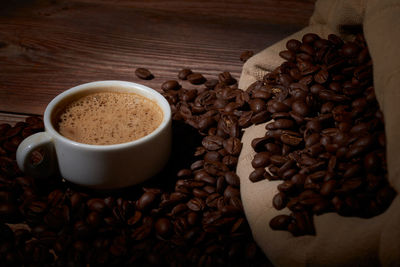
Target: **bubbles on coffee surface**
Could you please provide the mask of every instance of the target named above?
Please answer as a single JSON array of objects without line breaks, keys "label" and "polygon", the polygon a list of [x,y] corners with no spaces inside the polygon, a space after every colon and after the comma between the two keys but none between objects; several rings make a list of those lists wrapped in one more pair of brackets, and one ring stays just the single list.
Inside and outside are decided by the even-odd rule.
[{"label": "bubbles on coffee surface", "polygon": [[98,92],[92,94],[86,95],[68,104],[59,117],[58,130],[60,134],[67,138],[80,143],[99,145],[107,145],[123,143],[139,139],[151,133],[160,125],[163,118],[163,113],[159,106],[151,100],[139,95],[132,93],[108,92]]}]

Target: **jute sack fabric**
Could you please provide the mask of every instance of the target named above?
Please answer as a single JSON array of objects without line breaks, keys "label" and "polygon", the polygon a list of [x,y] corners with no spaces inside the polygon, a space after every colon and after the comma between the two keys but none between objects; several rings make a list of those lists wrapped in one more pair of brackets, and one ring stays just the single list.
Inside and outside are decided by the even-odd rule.
[{"label": "jute sack fabric", "polygon": [[[253,138],[263,136],[265,132],[265,124],[249,127],[243,135],[243,148],[239,160],[237,171],[241,181],[241,194],[245,212],[256,241],[275,266],[400,266],[400,198],[398,194],[388,209],[381,215],[368,219],[353,217],[343,217],[335,213],[329,213],[314,217],[316,236],[294,237],[286,231],[274,231],[269,226],[269,221],[278,214],[290,213],[288,209],[277,211],[272,204],[272,197],[278,192],[277,185],[281,182],[264,180],[256,183],[249,182],[248,176],[252,170],[251,161],[254,155],[250,143]],[[245,89],[253,82],[260,79],[267,73],[284,62],[277,54],[285,48],[286,41],[293,38],[300,40],[305,33],[314,32],[325,38],[332,32],[348,40],[351,36],[343,35],[342,30],[345,25],[362,25],[373,62],[374,85],[378,101],[385,117],[385,127],[387,142],[387,156],[389,175],[389,181],[396,191],[400,193],[400,53],[400,0],[318,0],[310,21],[310,25],[302,30],[262,51],[248,60],[244,66],[239,84],[240,88]]]}]

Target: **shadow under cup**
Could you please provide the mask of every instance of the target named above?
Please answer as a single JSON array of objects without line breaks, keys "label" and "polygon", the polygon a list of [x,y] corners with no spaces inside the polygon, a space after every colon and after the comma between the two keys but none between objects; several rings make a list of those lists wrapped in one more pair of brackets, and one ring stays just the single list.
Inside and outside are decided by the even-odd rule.
[{"label": "shadow under cup", "polygon": [[[46,108],[44,116],[45,132],[39,133],[25,139],[21,145],[18,163],[25,172],[40,175],[50,175],[51,169],[58,169],[62,177],[73,183],[97,189],[115,189],[129,186],[140,183],[153,176],[163,169],[169,158],[171,149],[171,111],[167,100],[155,90],[139,84],[120,81],[101,81],[80,85],[63,92],[52,100]],[[80,143],[69,139],[61,135],[57,130],[60,112],[71,102],[84,96],[99,92],[135,93],[155,102],[162,111],[163,117],[158,127],[148,135],[132,141],[109,145],[96,145]],[[26,159],[30,149],[24,148],[24,145],[36,144],[36,149],[44,149],[46,154],[53,154],[46,158],[39,164],[35,166],[30,166]],[[39,142],[45,143],[42,147],[37,145]],[[47,143],[37,139],[47,139]],[[24,156],[23,150],[28,151]]]}]

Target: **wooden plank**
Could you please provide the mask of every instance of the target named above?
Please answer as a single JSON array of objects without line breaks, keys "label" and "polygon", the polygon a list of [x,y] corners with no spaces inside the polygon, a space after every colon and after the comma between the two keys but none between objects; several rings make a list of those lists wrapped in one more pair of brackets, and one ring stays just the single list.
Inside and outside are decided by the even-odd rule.
[{"label": "wooden plank", "polygon": [[30,116],[22,114],[18,114],[4,113],[0,112],[0,124],[5,123],[9,124],[13,126],[16,123],[20,121],[25,121],[26,118]]},{"label": "wooden plank", "polygon": [[[75,85],[96,80],[123,80],[140,82],[156,89],[167,79],[173,79],[181,68],[188,67],[205,74],[207,78],[214,77],[223,71],[229,71],[238,79],[243,64],[239,61],[239,54],[245,50],[259,51],[304,26],[312,12],[313,1],[301,1],[303,8],[295,1],[210,1],[114,1],[86,0],[84,1],[33,1],[24,1],[22,5],[14,2],[1,10],[0,25],[0,111],[5,112],[33,114],[42,114],[48,102],[59,93]],[[156,78],[151,81],[142,81],[135,77],[134,70],[138,67],[145,67],[151,70]]]}]

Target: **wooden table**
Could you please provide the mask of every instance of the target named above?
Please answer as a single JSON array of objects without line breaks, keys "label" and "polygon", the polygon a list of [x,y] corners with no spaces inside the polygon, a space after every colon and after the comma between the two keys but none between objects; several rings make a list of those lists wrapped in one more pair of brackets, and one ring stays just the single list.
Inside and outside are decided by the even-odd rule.
[{"label": "wooden table", "polygon": [[[0,122],[14,123],[31,114],[42,115],[48,102],[59,93],[78,84],[98,80],[123,80],[143,83],[148,86],[158,89],[163,81],[176,78],[177,72],[185,66],[203,74],[208,78],[215,77],[221,72],[230,71],[234,77],[239,78],[242,66],[239,56],[245,49],[257,52],[305,26],[314,9],[314,0],[254,0],[250,1],[198,0],[179,0],[173,1],[151,0],[134,1],[124,0],[9,0],[0,2]],[[133,74],[136,67],[144,67],[150,69],[156,78],[149,81],[140,80]]]}]

